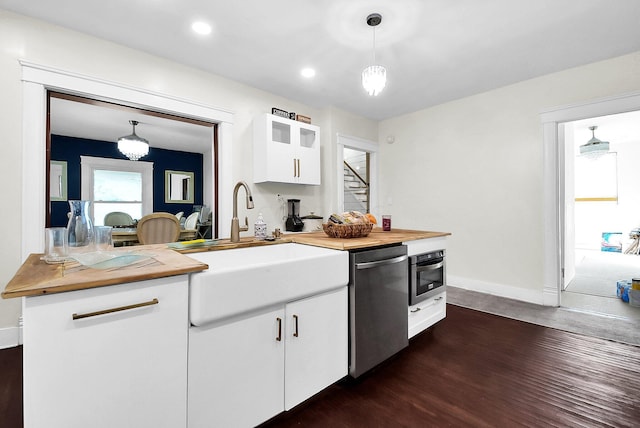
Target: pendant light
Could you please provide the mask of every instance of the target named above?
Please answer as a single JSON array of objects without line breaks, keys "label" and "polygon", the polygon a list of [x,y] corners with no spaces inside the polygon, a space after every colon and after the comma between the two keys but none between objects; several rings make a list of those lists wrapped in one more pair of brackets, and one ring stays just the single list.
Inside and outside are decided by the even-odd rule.
[{"label": "pendant light", "polygon": [[147,140],[138,136],[135,132],[135,127],[140,122],[133,120],[128,121],[133,127],[133,131],[131,135],[120,137],[117,142],[119,151],[133,161],[136,161],[148,154],[149,150],[149,144]]},{"label": "pendant light", "polygon": [[589,128],[592,132],[592,138],[585,144],[580,146],[579,150],[581,155],[592,156],[598,156],[608,152],[609,150],[609,142],[602,141],[595,137],[595,131],[597,128],[597,126],[590,126]]},{"label": "pendant light", "polygon": [[375,47],[375,27],[381,23],[382,17],[379,13],[373,13],[367,16],[366,21],[369,26],[373,28],[373,64],[364,69],[362,73],[362,84],[364,88],[370,96],[377,96],[384,88],[386,84],[386,71],[385,67],[376,64]]}]

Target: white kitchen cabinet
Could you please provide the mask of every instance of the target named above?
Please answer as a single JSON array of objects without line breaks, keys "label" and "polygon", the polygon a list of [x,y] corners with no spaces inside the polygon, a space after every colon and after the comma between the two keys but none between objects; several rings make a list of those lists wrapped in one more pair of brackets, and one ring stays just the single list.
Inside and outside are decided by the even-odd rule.
[{"label": "white kitchen cabinet", "polygon": [[211,327],[191,327],[189,338],[189,364],[188,419],[190,428],[203,427],[249,427],[254,426],[281,412],[284,393],[284,348],[283,333],[285,316],[283,307],[278,309],[257,313],[222,325]]},{"label": "white kitchen cabinet", "polygon": [[189,351],[189,428],[218,426],[233,427],[247,427],[254,426],[303,401],[346,375],[348,370],[347,287],[265,310],[254,312],[225,323],[199,327],[192,326],[190,330]]},{"label": "white kitchen cabinet", "polygon": [[316,185],[321,185],[320,154],[320,127],[284,118],[270,114],[264,114],[254,119],[253,138],[254,175],[253,179],[254,183],[275,182]]},{"label": "white kitchen cabinet", "polygon": [[[151,280],[27,298],[23,298],[24,334],[24,415],[25,427],[182,427],[186,426],[188,312],[188,275],[181,275]],[[101,311],[108,313],[94,314]]]},{"label": "white kitchen cabinet", "polygon": [[337,291],[291,303],[286,306],[287,328],[285,359],[285,410],[289,410],[298,404],[347,375],[348,367],[348,325],[347,288],[345,287]]},{"label": "white kitchen cabinet", "polygon": [[423,331],[446,317],[446,292],[442,292],[431,297],[415,305],[409,306],[408,313],[408,337],[410,338]]}]

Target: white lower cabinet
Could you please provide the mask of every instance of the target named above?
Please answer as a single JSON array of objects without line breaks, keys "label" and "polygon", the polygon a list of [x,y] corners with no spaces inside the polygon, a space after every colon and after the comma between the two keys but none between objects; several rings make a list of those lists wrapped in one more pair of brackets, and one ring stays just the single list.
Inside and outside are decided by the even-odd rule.
[{"label": "white lower cabinet", "polygon": [[254,426],[298,404],[346,375],[348,371],[348,340],[347,287],[267,310],[255,312],[226,323],[200,327],[191,326],[189,338],[189,359],[188,424],[190,428],[219,426],[224,427],[247,427]]},{"label": "white lower cabinet", "polygon": [[408,315],[408,337],[410,338],[423,331],[446,317],[446,292],[442,292],[424,301],[412,306],[409,306]]},{"label": "white lower cabinet", "polygon": [[145,281],[27,298],[23,298],[24,334],[24,420],[26,428],[53,427],[136,427],[182,427],[186,425],[187,403],[188,275],[182,275]]}]

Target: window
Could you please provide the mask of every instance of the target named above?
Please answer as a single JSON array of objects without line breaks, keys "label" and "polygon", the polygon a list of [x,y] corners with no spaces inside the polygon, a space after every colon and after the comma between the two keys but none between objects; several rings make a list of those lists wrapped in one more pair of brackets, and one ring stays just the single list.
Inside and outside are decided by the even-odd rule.
[{"label": "window", "polygon": [[117,211],[128,213],[133,219],[139,219],[144,215],[153,212],[153,163],[151,162],[98,158],[86,156],[81,156],[82,194],[82,199],[92,201],[91,215],[94,225],[104,225],[104,216],[110,212]]},{"label": "window", "polygon": [[576,202],[615,202],[618,200],[617,171],[617,152],[611,152],[596,157],[580,156],[576,157],[575,170],[575,198]]}]

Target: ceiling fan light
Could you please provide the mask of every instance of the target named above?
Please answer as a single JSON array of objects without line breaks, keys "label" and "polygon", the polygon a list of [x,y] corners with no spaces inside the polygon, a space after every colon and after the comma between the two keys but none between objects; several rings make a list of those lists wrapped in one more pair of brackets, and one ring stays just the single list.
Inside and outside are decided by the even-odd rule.
[{"label": "ceiling fan light", "polygon": [[598,156],[609,152],[609,148],[610,146],[609,142],[603,141],[595,137],[595,129],[597,129],[597,126],[592,126],[588,128],[592,131],[592,138],[585,144],[580,146],[579,149],[581,155],[590,156]]},{"label": "ceiling fan light", "polygon": [[383,90],[386,85],[386,71],[385,67],[378,65],[373,65],[364,69],[362,73],[362,84],[364,88],[370,96],[376,96]]},{"label": "ceiling fan light", "polygon": [[135,130],[135,126],[139,123],[136,121],[129,121],[133,127],[133,131],[131,135],[120,137],[117,142],[117,146],[119,151],[133,161],[136,161],[148,154],[149,150],[149,144],[147,140],[136,135]]}]

